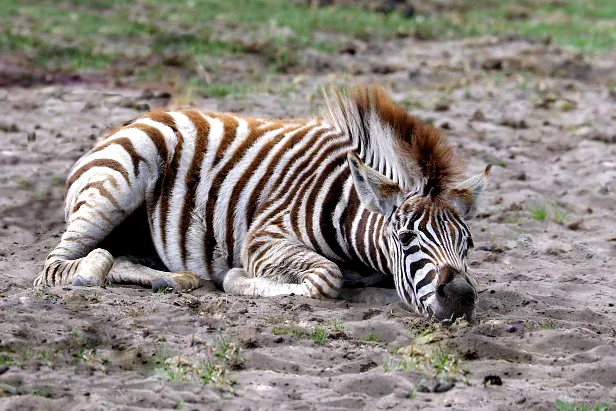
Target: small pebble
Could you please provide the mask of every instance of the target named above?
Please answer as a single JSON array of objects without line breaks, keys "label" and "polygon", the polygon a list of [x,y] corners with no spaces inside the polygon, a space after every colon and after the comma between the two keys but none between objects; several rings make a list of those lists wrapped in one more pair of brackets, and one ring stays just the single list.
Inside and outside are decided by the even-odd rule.
[{"label": "small pebble", "polygon": [[273,341],[276,343],[282,343],[284,341],[283,337],[280,336],[278,337]]}]

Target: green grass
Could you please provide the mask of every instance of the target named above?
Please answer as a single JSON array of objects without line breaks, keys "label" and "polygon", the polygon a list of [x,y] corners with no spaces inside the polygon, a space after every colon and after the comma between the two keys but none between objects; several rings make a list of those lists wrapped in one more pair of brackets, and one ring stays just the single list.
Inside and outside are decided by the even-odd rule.
[{"label": "green grass", "polygon": [[15,184],[17,187],[18,188],[22,190],[27,190],[31,188],[32,187],[32,183],[28,180],[24,178],[18,178],[15,180]]},{"label": "green grass", "polygon": [[0,365],[5,365],[14,363],[13,362],[13,357],[11,354],[5,353],[1,353],[0,356]]},{"label": "green grass", "polygon": [[237,344],[218,339],[211,343],[197,349],[196,354],[197,359],[192,359],[193,355],[182,356],[184,355],[169,356],[165,348],[161,349],[157,348],[155,354],[158,358],[157,362],[159,365],[156,372],[165,379],[172,381],[198,381],[205,385],[215,385],[220,386],[225,385],[232,386],[235,382],[231,375],[231,370],[238,368],[242,362],[241,351]]},{"label": "green grass", "polygon": [[556,223],[561,225],[565,225],[571,218],[571,211],[555,202],[554,203],[544,204],[538,205],[530,208],[529,211],[532,217],[536,220],[540,222],[545,222],[549,219]]},{"label": "green grass", "polygon": [[[194,0],[190,2],[171,2],[164,0],[139,0],[132,2],[109,0],[46,0],[35,2],[16,0],[2,0],[0,18],[0,53],[20,53],[29,56],[33,64],[47,72],[62,71],[80,72],[109,70],[116,66],[132,66],[131,76],[161,70],[165,79],[169,71],[179,67],[184,70],[183,80],[195,77],[193,61],[207,62],[218,56],[231,56],[242,53],[258,54],[266,60],[270,73],[286,72],[299,63],[304,50],[311,48],[326,53],[334,52],[347,41],[356,38],[370,41],[387,40],[399,35],[418,35],[429,38],[457,38],[489,34],[517,34],[537,38],[551,36],[555,44],[584,52],[606,51],[616,46],[616,3],[611,0],[562,0],[558,6],[543,2],[503,0],[482,1],[475,7],[461,7],[455,10],[407,19],[396,13],[385,15],[356,8],[324,7],[314,9],[286,0]],[[212,83],[204,90],[211,98],[241,92],[246,86]],[[510,19],[510,10],[514,3],[529,10],[526,18]],[[410,107],[421,108],[420,103],[409,102]]]},{"label": "green grass", "polygon": [[364,341],[367,342],[376,342],[376,343],[380,342],[380,338],[373,332],[372,331],[369,335],[364,338]]},{"label": "green grass", "polygon": [[540,222],[544,222],[547,220],[548,214],[548,208],[544,205],[541,206],[531,207],[529,211],[534,219]]},{"label": "green grass", "polygon": [[564,208],[554,204],[553,209],[553,221],[558,224],[564,225],[568,222],[569,218],[570,220],[571,212]]},{"label": "green grass", "polygon": [[273,327],[272,330],[272,334],[277,335],[290,335],[297,339],[306,338],[309,334],[305,329],[297,327]]},{"label": "green grass", "polygon": [[560,400],[556,401],[557,410],[560,411],[609,411],[613,409],[609,405],[602,402],[593,407],[585,403],[573,403],[567,402]]},{"label": "green grass", "polygon": [[323,345],[327,338],[327,332],[325,328],[323,327],[316,327],[312,332],[311,337],[314,343],[318,345]]},{"label": "green grass", "polygon": [[389,355],[385,357],[383,367],[386,373],[399,370],[404,371],[417,371],[427,373],[435,378],[453,380],[464,377],[468,374],[468,370],[464,368],[464,364],[455,353],[444,350],[440,347],[432,347],[426,346],[422,348],[413,345],[405,347],[396,347]]}]

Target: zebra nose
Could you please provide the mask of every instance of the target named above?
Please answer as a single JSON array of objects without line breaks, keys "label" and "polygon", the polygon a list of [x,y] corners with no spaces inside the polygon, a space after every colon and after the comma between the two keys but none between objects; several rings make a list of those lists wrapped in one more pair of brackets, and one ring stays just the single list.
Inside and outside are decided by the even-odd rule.
[{"label": "zebra nose", "polygon": [[446,284],[442,284],[437,287],[437,295],[448,300],[457,301],[463,306],[469,306],[474,304],[476,296],[475,290],[467,280],[462,275],[458,275]]}]

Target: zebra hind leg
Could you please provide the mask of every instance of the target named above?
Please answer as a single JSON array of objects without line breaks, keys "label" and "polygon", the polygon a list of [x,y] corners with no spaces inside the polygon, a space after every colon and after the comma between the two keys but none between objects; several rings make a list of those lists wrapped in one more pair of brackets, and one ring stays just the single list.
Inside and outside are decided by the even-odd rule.
[{"label": "zebra hind leg", "polygon": [[70,260],[56,259],[47,260],[43,271],[34,281],[34,286],[37,287],[47,285],[51,286],[55,285],[70,284],[78,286],[100,286],[104,284],[105,277],[114,264],[114,259],[108,251],[98,248],[93,250],[84,257]]},{"label": "zebra hind leg", "polygon": [[190,272],[167,272],[154,269],[140,263],[139,259],[132,257],[127,257],[123,256],[117,258],[113,267],[107,276],[107,280],[113,284],[118,284],[139,285],[145,287],[151,287],[153,292],[169,290],[184,292],[196,289],[204,286],[204,281],[197,274]]},{"label": "zebra hind leg", "polygon": [[115,228],[143,202],[143,194],[139,188],[123,188],[121,181],[115,178],[112,172],[102,169],[97,173],[85,174],[72,184],[68,190],[66,203],[68,224],[60,242],[46,258],[43,271],[34,281],[35,286],[45,285],[50,286],[71,284],[86,286],[103,285],[105,277],[112,267],[114,259],[110,253],[99,245]]}]

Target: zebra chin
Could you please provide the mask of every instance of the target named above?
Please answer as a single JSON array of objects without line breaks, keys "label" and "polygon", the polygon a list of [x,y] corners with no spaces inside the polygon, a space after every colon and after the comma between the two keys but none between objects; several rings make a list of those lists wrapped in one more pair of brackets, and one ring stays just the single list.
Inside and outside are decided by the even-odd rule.
[{"label": "zebra chin", "polygon": [[477,294],[475,289],[462,275],[458,275],[454,279],[447,283],[438,285],[435,291],[428,294],[424,301],[424,306],[428,315],[433,317],[439,321],[453,321],[458,318],[465,318],[468,322],[473,322],[475,318],[475,305]]}]

